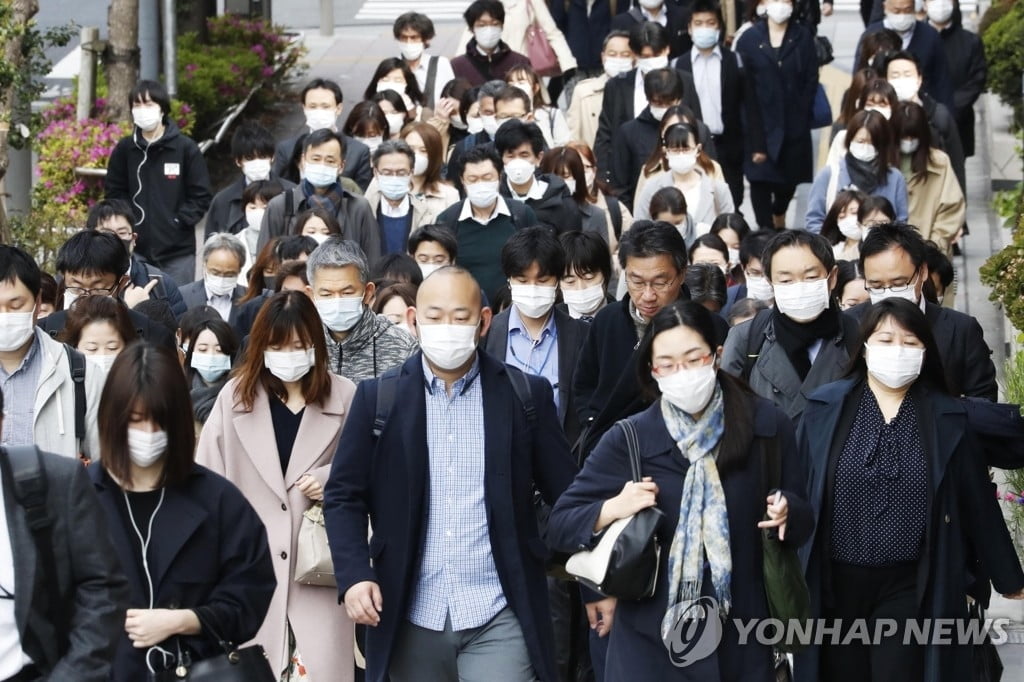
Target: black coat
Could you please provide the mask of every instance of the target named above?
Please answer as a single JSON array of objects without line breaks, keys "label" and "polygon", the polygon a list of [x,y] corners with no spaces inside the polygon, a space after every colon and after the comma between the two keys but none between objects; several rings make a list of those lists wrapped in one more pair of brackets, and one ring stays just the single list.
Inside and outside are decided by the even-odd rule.
[{"label": "black coat", "polygon": [[[154,593],[154,608],[195,608],[226,640],[240,644],[254,638],[267,612],[276,584],[265,528],[250,504],[231,482],[196,464],[184,483],[165,487],[165,495],[152,523],[152,538],[148,553]],[[129,578],[131,608],[149,608],[149,587],[143,575],[137,540],[125,519],[123,492],[99,463],[87,470],[105,517],[116,556]],[[122,626],[112,679],[130,682],[146,679],[145,649],[134,649]],[[193,660],[219,655],[223,651],[209,633],[197,636],[182,636],[161,643],[164,648],[176,652],[178,639],[183,651],[190,650]],[[155,668],[162,657],[154,653],[149,660]]]},{"label": "black coat", "polygon": [[[547,173],[541,173],[536,176],[548,185],[541,199],[526,199],[521,201],[531,208],[536,216],[538,223],[552,229],[559,235],[565,232],[574,231],[582,231],[582,215],[575,201],[569,193],[563,178]],[[499,190],[502,196],[508,199],[519,198],[513,197],[508,183],[503,175],[499,184]]]},{"label": "black coat", "polygon": [[[661,550],[655,595],[647,600],[618,602],[608,648],[606,680],[667,681],[677,680],[710,681],[764,681],[773,679],[771,648],[751,641],[741,646],[731,619],[763,619],[769,617],[764,585],[761,534],[756,524],[765,516],[765,487],[762,482],[760,462],[766,441],[773,440],[782,461],[781,489],[789,504],[785,545],[800,547],[812,533],[813,519],[806,497],[806,471],[797,458],[793,426],[782,412],[766,401],[749,395],[745,413],[725,415],[725,424],[751,420],[754,440],[743,446],[741,464],[720,474],[727,507],[732,565],[731,593],[732,604],[721,642],[714,654],[681,669],[673,665],[660,636],[661,622],[666,609],[668,585],[668,561],[674,532],[678,524],[682,487],[689,465],[666,428],[659,400],[641,413],[630,417],[637,431],[643,476],[651,476],[659,486],[658,507],[664,514],[657,531]],[[560,497],[549,519],[549,540],[557,551],[574,551],[594,545],[593,529],[603,502],[617,495],[632,476],[622,429],[613,429],[602,439],[568,490]],[[714,595],[709,572],[705,571],[702,595]]]},{"label": "black coat", "polygon": [[934,144],[942,149],[950,157],[950,164],[962,190],[966,196],[965,154],[956,121],[948,108],[927,94],[921,94],[920,98],[928,119]]},{"label": "black coat", "polygon": [[[744,71],[746,124],[744,129],[746,142],[744,164],[745,175],[752,182],[795,184],[812,181],[811,119],[814,99],[818,86],[818,61],[813,37],[807,28],[797,23],[789,22],[778,56],[770,44],[768,28],[766,21],[757,21],[740,37],[735,49],[743,64]],[[769,159],[755,165],[751,159],[753,153],[765,153]]]},{"label": "black coat", "polygon": [[982,42],[978,35],[963,28],[958,13],[955,9],[953,21],[950,26],[940,32],[943,48],[946,55],[950,79],[953,89],[953,113],[956,120],[965,156],[969,157],[975,154],[974,104],[984,91],[987,77],[987,64]]},{"label": "black coat", "polygon": [[[177,346],[173,332],[163,324],[147,316],[132,309],[126,309],[138,335],[138,338],[147,342],[165,347],[171,350],[175,350]],[[44,318],[38,320],[37,325],[55,339],[64,330],[67,320],[67,311],[54,311]]]},{"label": "black coat", "polygon": [[[237,179],[215,195],[210,206],[205,225],[205,238],[209,238],[213,233],[226,232],[236,235],[248,226],[245,217],[245,207],[242,202],[242,194],[246,186],[245,177],[240,175]],[[271,175],[271,179],[281,184],[282,188],[286,190],[293,188],[295,184],[278,176]]]},{"label": "black coat", "polygon": [[[917,569],[918,618],[967,618],[966,587],[971,581],[968,567],[972,552],[977,554],[997,590],[1005,595],[1024,588],[1024,576],[983,460],[975,454],[977,446],[961,402],[916,383],[912,388],[920,423],[928,470],[928,510],[925,539]],[[811,593],[812,617],[820,616],[830,578],[831,555],[828,531],[832,521],[824,514],[835,466],[850,430],[864,386],[864,379],[847,379],[823,386],[811,394],[796,436],[801,459],[809,469],[809,501],[815,512],[816,528],[812,541],[801,552]],[[955,645],[925,647],[925,680],[957,682],[971,678],[972,648]],[[797,655],[795,670],[798,680],[818,680],[819,650],[812,647]]]},{"label": "black coat", "polygon": [[[742,100],[744,92],[743,73],[740,68],[735,52],[720,44],[722,58],[721,67],[721,110],[723,122],[723,132],[715,137],[715,154],[713,158],[723,165],[741,165],[743,156],[743,105]],[[679,57],[676,63],[676,68],[692,75],[692,50]]]},{"label": "black coat", "polygon": [[648,159],[659,144],[661,122],[655,120],[648,105],[637,117],[622,124],[614,133],[612,139],[611,168],[611,185],[618,193],[618,199],[635,213],[633,204],[640,174]]},{"label": "black coat", "polygon": [[206,213],[211,201],[210,181],[204,157],[194,141],[181,133],[174,122],[165,117],[165,132],[159,139],[147,144],[136,127],[133,134],[120,140],[109,157],[105,183],[105,199],[122,199],[134,207],[135,232],[139,235],[136,250],[148,261],[160,266],[173,259],[195,253],[194,228]]},{"label": "black coat", "polygon": [[[690,2],[680,2],[680,0],[665,0],[664,7],[667,17],[667,30],[669,34],[670,57],[676,57],[688,51],[693,44],[688,32],[689,8]],[[629,32],[635,25],[647,22],[640,7],[632,7],[628,11],[617,14],[611,21],[611,29]],[[619,0],[620,5],[627,5],[629,0]]]},{"label": "black coat", "polygon": [[[950,81],[946,55],[938,32],[926,21],[917,21],[907,50],[918,59],[923,83],[921,90],[948,107],[953,108],[953,87]],[[867,26],[856,48],[854,63],[858,63],[861,44],[864,36],[884,29],[883,21],[879,20]]]},{"label": "black coat", "polygon": [[[338,447],[325,492],[324,510],[340,599],[356,582],[377,581],[385,604],[379,625],[366,631],[367,682],[385,681],[399,627],[404,621],[415,583],[425,538],[429,480],[422,353],[416,353],[402,367],[395,395],[403,397],[402,418],[388,418],[379,440],[372,437],[378,382],[366,380],[358,385]],[[542,378],[527,376],[537,417],[532,428],[517,402],[504,364],[483,351],[478,354],[484,398],[485,446],[485,497],[494,562],[507,603],[518,618],[536,677],[546,682],[556,680],[552,624],[548,605],[544,566],[549,550],[538,534],[533,498],[534,488],[552,505],[572,481],[576,471],[554,409],[550,384]],[[373,526],[373,538],[367,543],[367,518]]]},{"label": "black coat", "polygon": [[[571,51],[576,58],[578,69],[595,70],[603,68],[600,55],[602,38],[610,32],[612,19],[610,0],[593,0],[592,4],[586,0],[569,0],[564,2],[549,3],[552,16],[558,27],[565,36]],[[622,0],[616,3],[615,9],[617,16],[629,11],[629,3]]]},{"label": "black coat", "polygon": [[[347,177],[354,181],[364,191],[370,183],[373,176],[369,148],[362,142],[340,132],[337,133],[344,139],[345,145],[343,177]],[[271,173],[272,178],[281,179],[288,175],[289,166],[297,143],[308,131],[304,129],[302,133],[285,139],[279,142],[276,147]],[[285,189],[293,186],[290,182]]]},{"label": "black coat", "polygon": [[133,254],[131,258],[129,277],[132,285],[139,287],[144,287],[150,282],[152,277],[156,277],[160,280],[150,293],[149,300],[162,300],[166,302],[172,313],[177,320],[186,310],[186,306],[182,298],[179,288],[172,278],[161,270],[150,264],[144,262]]}]

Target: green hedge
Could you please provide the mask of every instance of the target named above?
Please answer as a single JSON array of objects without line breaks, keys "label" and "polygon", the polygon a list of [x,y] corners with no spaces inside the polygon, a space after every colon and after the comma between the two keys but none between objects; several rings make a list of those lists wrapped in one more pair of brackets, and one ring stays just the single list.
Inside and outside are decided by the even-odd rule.
[{"label": "green hedge", "polygon": [[988,89],[1014,110],[1016,126],[1020,127],[1024,122],[1024,110],[1022,86],[1024,75],[1024,2],[1005,1],[993,5],[986,13],[982,25],[982,38],[988,63]]}]

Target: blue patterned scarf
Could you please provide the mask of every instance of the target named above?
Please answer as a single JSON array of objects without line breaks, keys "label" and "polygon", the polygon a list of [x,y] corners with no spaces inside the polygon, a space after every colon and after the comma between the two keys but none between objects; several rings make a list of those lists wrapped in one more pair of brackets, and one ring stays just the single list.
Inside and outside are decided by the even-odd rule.
[{"label": "blue patterned scarf", "polygon": [[344,195],[344,191],[339,181],[325,188],[324,194],[317,194],[316,189],[308,180],[303,179],[300,186],[307,203],[310,208],[320,208],[332,214],[337,216],[342,206]]},{"label": "blue patterned scarf", "polygon": [[731,576],[732,566],[728,520],[725,497],[715,459],[724,430],[724,406],[722,390],[720,384],[698,420],[662,398],[661,408],[667,429],[683,455],[690,463],[683,484],[678,521],[671,546],[668,562],[668,603],[662,626],[662,637],[666,639],[679,619],[701,595],[705,552],[711,568],[712,581],[723,618],[731,607]]}]

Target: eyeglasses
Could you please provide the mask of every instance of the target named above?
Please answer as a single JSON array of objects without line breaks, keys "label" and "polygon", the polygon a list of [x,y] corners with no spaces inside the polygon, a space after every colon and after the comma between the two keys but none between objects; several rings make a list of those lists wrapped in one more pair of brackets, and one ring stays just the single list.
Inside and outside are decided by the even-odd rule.
[{"label": "eyeglasses", "polygon": [[117,284],[116,284],[108,288],[102,288],[88,289],[80,287],[69,286],[64,289],[78,297],[97,295],[98,296],[111,296],[117,288]]},{"label": "eyeglasses", "polygon": [[914,287],[918,272],[916,269],[914,273],[906,283],[894,285],[887,287],[870,287],[865,283],[865,290],[872,294],[879,296],[884,295],[887,291],[894,294],[904,293]]},{"label": "eyeglasses", "polygon": [[649,288],[654,292],[658,294],[665,293],[670,290],[677,280],[677,276],[667,280],[661,280],[647,281],[638,279],[628,278],[626,282],[627,289],[633,292],[644,292]]},{"label": "eyeglasses", "polygon": [[378,174],[385,177],[392,177],[407,178],[411,176],[411,172],[407,170],[378,169]]},{"label": "eyeglasses", "polygon": [[667,376],[685,369],[696,369],[710,364],[709,360],[711,360],[715,357],[715,353],[709,353],[702,356],[683,360],[664,360],[656,362],[652,365],[652,369],[658,376]]}]

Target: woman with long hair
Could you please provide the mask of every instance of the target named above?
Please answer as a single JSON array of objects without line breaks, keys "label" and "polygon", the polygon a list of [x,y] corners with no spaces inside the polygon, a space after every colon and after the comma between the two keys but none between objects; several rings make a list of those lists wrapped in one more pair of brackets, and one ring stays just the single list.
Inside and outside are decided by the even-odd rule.
[{"label": "woman with long hair", "polygon": [[543,155],[540,166],[540,172],[552,174],[564,180],[571,196],[582,216],[582,231],[596,234],[606,240],[615,236],[608,233],[608,219],[604,210],[589,201],[590,193],[587,186],[587,180],[582,157],[578,151],[570,147],[556,147],[549,150]]},{"label": "woman with long hair", "polygon": [[576,150],[580,156],[584,172],[584,180],[588,202],[605,211],[607,219],[608,241],[613,257],[613,271],[618,273],[617,253],[619,241],[623,232],[628,231],[633,221],[633,217],[627,206],[617,199],[613,188],[602,179],[597,164],[596,156],[590,146],[580,141],[572,141],[566,147]]},{"label": "woman with long hair", "polygon": [[189,336],[184,361],[185,374],[189,385],[194,415],[198,430],[205,423],[220,392],[226,383],[239,349],[238,339],[233,329],[222,319],[205,319],[193,327]]},{"label": "woman with long hair", "polygon": [[85,296],[76,300],[68,311],[66,325],[60,336],[60,340],[82,353],[91,364],[105,372],[109,371],[118,354],[126,347],[140,337],[128,313],[128,308],[123,302],[108,296]]},{"label": "woman with long hair", "polygon": [[864,193],[854,189],[846,189],[838,192],[834,201],[822,223],[821,233],[833,246],[834,253],[837,260],[847,260],[854,261],[859,260],[860,244],[863,237],[863,229],[857,217],[861,205],[867,197]]},{"label": "woman with long hair", "polygon": [[540,77],[531,67],[523,65],[511,68],[504,78],[508,84],[520,88],[529,95],[535,122],[541,130],[549,147],[558,147],[563,146],[571,140],[571,134],[566,117],[559,108],[549,103],[548,96]]}]

